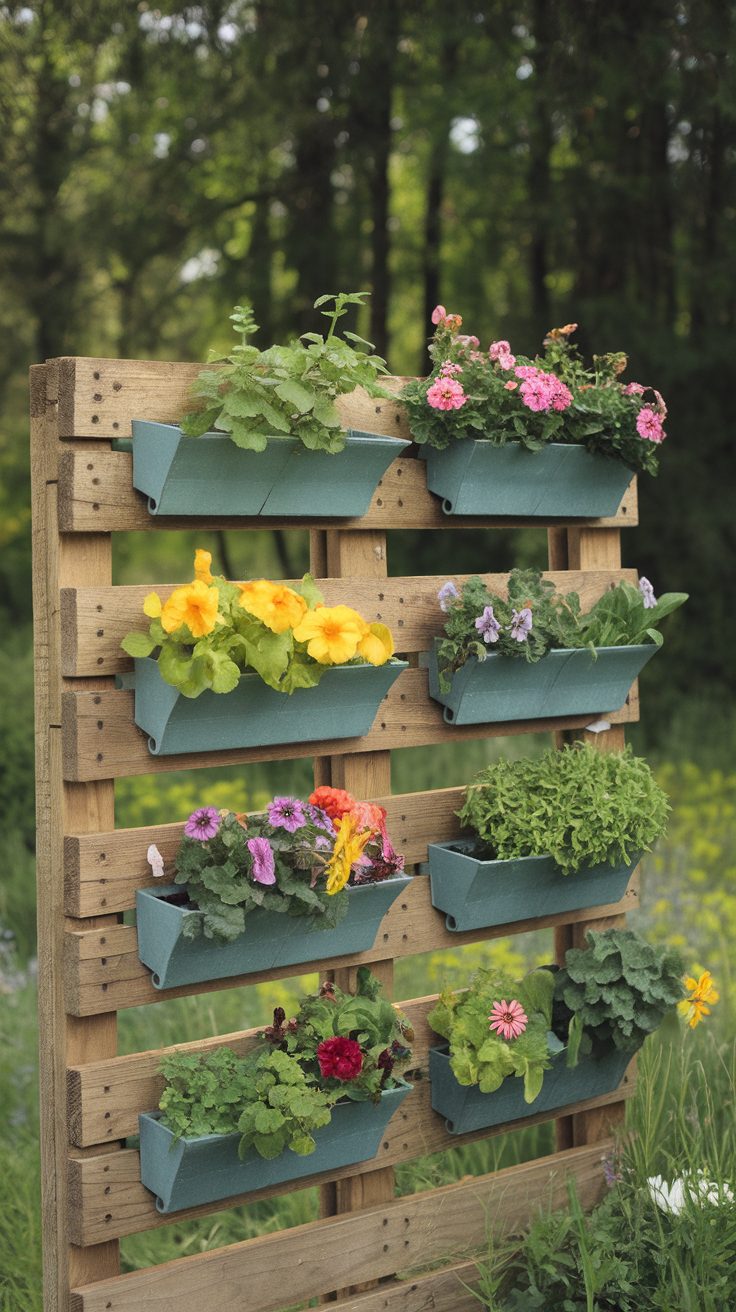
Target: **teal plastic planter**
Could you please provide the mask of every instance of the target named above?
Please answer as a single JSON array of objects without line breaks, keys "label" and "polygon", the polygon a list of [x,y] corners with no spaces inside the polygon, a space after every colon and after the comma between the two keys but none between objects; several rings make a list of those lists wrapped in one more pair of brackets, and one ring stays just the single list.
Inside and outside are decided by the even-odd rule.
[{"label": "teal plastic planter", "polygon": [[340,518],[363,516],[379,481],[391,462],[410,444],[404,440],[349,429],[344,452],[334,455],[308,450],[295,438],[273,435],[262,453],[239,449],[226,434],[212,432],[195,439],[185,436],[178,426],[134,420],[132,424],[133,442],[133,485],[147,497],[151,515]]},{"label": "teal plastic planter", "polygon": [[443,511],[449,515],[541,517],[546,518],[598,518],[615,514],[633,476],[633,472],[619,460],[588,451],[580,445],[551,444],[537,452],[530,452],[520,442],[498,447],[486,440],[463,439],[442,450],[423,446],[421,453],[427,464],[427,487],[443,499]]},{"label": "teal plastic planter", "polygon": [[379,705],[408,663],[394,660],[378,668],[370,665],[330,666],[317,686],[285,695],[270,688],[254,673],[243,674],[233,692],[221,694],[206,691],[196,698],[187,698],[161,678],[156,660],[150,658],[136,658],[133,680],[121,676],[119,686],[135,687],[135,722],[149,737],[149,752],[160,755],[359,737],[370,731]]},{"label": "teal plastic planter", "polygon": [[447,722],[462,725],[611,712],[623,706],[632,683],[658,649],[655,644],[597,648],[596,659],[588,649],[553,649],[536,663],[528,663],[520,658],[492,653],[481,663],[473,656],[453,675],[450,691],[444,694],[439,687],[437,656],[437,639],[431,653],[422,654],[421,663],[428,667],[430,696],[445,707],[444,717]]},{"label": "teal plastic planter", "polygon": [[334,1106],[330,1124],[315,1131],[316,1150],[308,1156],[301,1156],[288,1149],[275,1159],[265,1161],[251,1148],[242,1161],[238,1155],[239,1133],[180,1139],[176,1144],[172,1132],[165,1128],[156,1114],[143,1114],[139,1117],[141,1176],[142,1184],[156,1195],[156,1206],[159,1212],[167,1213],[276,1185],[321,1172],[331,1171],[376,1157],[389,1121],[413,1087],[403,1081],[397,1081],[397,1087],[384,1091],[378,1103],[345,1101]]},{"label": "teal plastic planter", "polygon": [[522,1077],[508,1076],[494,1093],[482,1093],[477,1086],[460,1086],[451,1068],[448,1048],[432,1048],[429,1054],[432,1108],[445,1118],[447,1131],[452,1134],[463,1134],[546,1112],[551,1112],[571,1104],[611,1092],[619,1086],[633,1055],[614,1048],[601,1058],[584,1057],[574,1069],[567,1069],[565,1050],[553,1055],[551,1068],[544,1072],[544,1082],[540,1093],[532,1104],[525,1103],[523,1094],[524,1084]]},{"label": "teal plastic planter", "polygon": [[428,849],[432,904],[445,915],[448,930],[461,932],[617,902],[623,897],[640,855],[636,856],[629,865],[614,867],[608,864],[581,867],[577,872],[565,875],[550,856],[537,856],[508,860],[485,860],[474,855],[478,845],[471,839],[460,839],[450,842],[430,844]]},{"label": "teal plastic planter", "polygon": [[201,913],[186,907],[186,891],[182,885],[139,890],[135,896],[139,958],[151,970],[154,987],[164,989],[181,985],[246,974],[365,951],[372,947],[382,919],[394,901],[412,880],[410,876],[398,875],[378,883],[359,885],[347,889],[349,910],[337,928],[321,929],[319,919],[307,916],[295,916],[255,909],[247,918],[245,931],[231,943],[219,943],[201,936],[191,939],[182,936],[186,920]]}]

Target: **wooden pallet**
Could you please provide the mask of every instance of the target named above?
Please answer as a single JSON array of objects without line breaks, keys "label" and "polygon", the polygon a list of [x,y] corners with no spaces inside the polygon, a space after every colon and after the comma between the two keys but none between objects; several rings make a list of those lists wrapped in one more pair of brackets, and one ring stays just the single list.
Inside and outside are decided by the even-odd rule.
[{"label": "wooden pallet", "polygon": [[[547,730],[560,742],[586,736],[601,750],[620,750],[626,723],[639,718],[636,686],[606,733],[585,735],[590,716],[463,728],[446,725],[415,659],[438,630],[436,592],[445,577],[388,577],[387,529],[493,526],[494,521],[446,518],[427,490],[423,463],[403,455],[390,466],[362,520],[301,523],[310,533],[311,567],[329,603],[348,601],[389,624],[411,663],[383,703],[372,731],[362,739],[154,758],[133,721],[131,693],[114,687],[114,676],[130,667],[119,640],[140,621],[142,596],[153,587],[165,596],[175,584],[120,587],[112,585],[112,532],[192,528],[192,522],[150,517],[131,483],[131,457],[111,444],[129,435],[132,416],[173,422],[182,414],[196,365],[83,358],[48,361],[31,372],[31,403],[38,818],[39,979],[45,1298],[46,1312],[198,1312],[216,1285],[218,1312],[237,1312],[247,1289],[248,1312],[262,1312],[343,1290],[335,1309],[354,1312],[464,1312],[474,1306],[472,1251],[482,1246],[488,1224],[504,1234],[524,1225],[538,1203],[565,1201],[565,1178],[573,1175],[586,1206],[601,1196],[600,1161],[633,1087],[633,1075],[612,1095],[577,1103],[556,1116],[558,1152],[533,1163],[395,1200],[393,1166],[430,1152],[504,1132],[505,1127],[452,1137],[431,1109],[426,1073],[431,997],[402,1002],[415,1027],[415,1088],[391,1122],[376,1160],[242,1197],[244,1203],[314,1182],[321,1186],[321,1221],[120,1276],[119,1238],[168,1223],[140,1183],[138,1153],[124,1141],[136,1132],[138,1114],[158,1103],[162,1050],[117,1055],[116,1016],[121,1009],[317,969],[351,988],[358,965],[367,961],[391,993],[394,959],[554,924],[560,953],[590,925],[619,924],[638,896],[634,879],[622,903],[465,934],[452,934],[431,906],[427,878],[417,877],[385,917],[369,952],[158,993],[138,959],[135,927],[121,923],[139,888],[153,883],[144,853],[152,842],[172,861],[184,822],[125,830],[114,827],[114,780],[121,776],[201,766],[314,757],[316,783],[331,783],[387,806],[391,835],[410,867],[426,860],[428,843],[456,836],[460,788],[391,795],[391,748]],[[638,522],[635,481],[615,517],[548,525],[550,577],[563,589],[579,591],[586,606],[633,570],[621,570],[620,529]],[[356,394],[341,401],[344,423],[396,436],[408,435],[400,405]],[[253,1043],[253,1030],[183,1045],[201,1052],[223,1043],[242,1053]],[[262,520],[220,520],[196,526],[264,529]],[[177,1214],[181,1219],[214,1213],[232,1205],[232,1199]],[[444,1269],[406,1281],[395,1273],[444,1262]],[[503,589],[507,576],[485,575],[492,588]],[[532,1114],[517,1126],[553,1119]]]}]

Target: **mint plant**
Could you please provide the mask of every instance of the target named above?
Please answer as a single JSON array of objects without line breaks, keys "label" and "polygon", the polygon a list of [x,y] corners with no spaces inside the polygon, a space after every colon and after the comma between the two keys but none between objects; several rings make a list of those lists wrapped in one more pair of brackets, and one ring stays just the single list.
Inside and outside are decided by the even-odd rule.
[{"label": "mint plant", "polygon": [[511,860],[524,857],[550,855],[565,875],[572,874],[585,866],[627,864],[639,854],[649,850],[665,830],[670,805],[646,761],[633,755],[630,745],[619,753],[600,753],[587,743],[550,750],[538,759],[500,760],[483,768],[468,787],[459,813],[460,822],[476,834],[482,854],[493,860]]},{"label": "mint plant", "polygon": [[[230,318],[241,340],[217,368],[201,371],[192,389],[201,404],[180,422],[184,434],[195,438],[215,429],[227,433],[237,446],[262,453],[270,437],[293,436],[308,449],[336,453],[344,448],[346,440],[334,398],[362,386],[372,398],[390,395],[378,383],[379,376],[388,372],[385,361],[373,354],[373,345],[349,330],[339,337],[336,325],[352,306],[364,306],[368,292],[320,296],[313,305],[330,322],[326,335],[309,332],[286,345],[274,345],[262,351],[248,341],[258,330],[251,306],[236,306]],[[211,352],[209,363],[221,361],[221,357]]]}]

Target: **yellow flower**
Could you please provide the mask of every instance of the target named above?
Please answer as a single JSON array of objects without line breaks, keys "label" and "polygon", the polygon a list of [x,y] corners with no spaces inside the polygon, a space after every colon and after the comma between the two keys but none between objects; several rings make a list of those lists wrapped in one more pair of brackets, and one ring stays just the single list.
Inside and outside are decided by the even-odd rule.
[{"label": "yellow flower", "polygon": [[367,632],[358,645],[358,653],[373,665],[378,666],[384,664],[393,655],[394,645],[391,633],[387,626],[377,622],[369,625]]},{"label": "yellow flower", "polygon": [[172,633],[184,625],[188,627],[193,637],[199,638],[209,633],[214,629],[218,613],[219,595],[217,587],[209,587],[200,579],[189,584],[175,589],[163,607],[161,614],[161,625],[167,633]]},{"label": "yellow flower", "polygon": [[161,616],[162,610],[162,604],[160,598],[157,593],[151,592],[146,597],[143,604],[144,614],[150,618],[157,618]]},{"label": "yellow flower", "polygon": [[720,995],[713,985],[711,973],[705,970],[697,980],[691,977],[685,977],[684,984],[690,996],[678,1003],[678,1009],[681,1015],[687,1018],[689,1026],[694,1029],[705,1016],[710,1015],[711,1008],[708,1004],[718,1003]]},{"label": "yellow flower", "polygon": [[210,552],[203,549],[196,549],[194,557],[194,569],[195,579],[203,582],[207,584],[213,583],[213,577],[211,571],[212,556]]},{"label": "yellow flower", "polygon": [[346,813],[337,824],[337,835],[332,855],[326,869],[327,882],[326,889],[328,894],[332,895],[340,891],[347,883],[350,877],[352,867],[362,856],[364,849],[372,834],[370,829],[358,833],[359,819],[351,813]]},{"label": "yellow flower", "polygon": [[307,604],[302,596],[284,584],[278,585],[264,579],[247,582],[241,587],[240,604],[243,608],[260,620],[272,631],[279,634],[297,626],[307,611]]},{"label": "yellow flower", "polygon": [[319,606],[306,614],[294,631],[296,641],[306,642],[308,654],[320,664],[340,664],[355,658],[360,641],[369,633],[367,624],[355,610],[342,604],[334,607]]}]

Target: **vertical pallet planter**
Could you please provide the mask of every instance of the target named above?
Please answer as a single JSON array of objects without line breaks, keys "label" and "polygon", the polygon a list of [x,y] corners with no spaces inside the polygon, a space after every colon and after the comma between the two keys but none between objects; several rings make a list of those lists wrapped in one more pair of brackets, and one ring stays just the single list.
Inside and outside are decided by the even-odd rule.
[{"label": "vertical pallet planter", "polygon": [[[122,921],[141,888],[153,886],[144,853],[154,842],[170,864],[181,836],[182,822],[129,830],[114,827],[115,779],[173,769],[312,757],[317,783],[330,783],[387,806],[391,834],[411,872],[427,859],[428,844],[455,839],[461,787],[392,796],[391,749],[531,731],[581,735],[590,716],[462,727],[447,724],[427,693],[427,675],[418,663],[440,624],[435,592],[444,579],[389,577],[386,543],[388,529],[493,526],[491,519],[452,520],[427,489],[425,464],[401,455],[390,465],[364,517],[346,522],[299,521],[311,535],[311,566],[329,604],[353,601],[391,626],[409,663],[384,700],[372,729],[361,738],[153,757],[134,722],[132,693],[115,681],[130,670],[119,640],[139,620],[141,600],[157,580],[140,587],[112,586],[112,534],[131,530],[166,531],[192,522],[151,516],[132,483],[132,456],[112,443],[130,435],[132,419],[176,423],[199,366],[66,357],[33,368],[31,388],[38,831],[39,984],[45,1312],[135,1312],[151,1303],[198,1312],[216,1285],[218,1312],[240,1312],[247,1287],[249,1312],[274,1312],[299,1301],[338,1294],[336,1308],[380,1312],[412,1312],[429,1305],[467,1312],[476,1305],[460,1280],[473,1281],[468,1246],[483,1246],[489,1216],[499,1232],[524,1225],[539,1201],[565,1202],[565,1174],[574,1175],[583,1203],[592,1204],[601,1193],[600,1156],[632,1085],[583,1100],[556,1119],[558,1152],[505,1171],[395,1200],[394,1165],[457,1144],[431,1106],[427,1079],[420,1078],[390,1120],[375,1159],[303,1178],[321,1189],[321,1218],[310,1224],[120,1275],[119,1240],[165,1223],[142,1182],[135,1136],[140,1114],[157,1108],[162,1049],[117,1055],[117,1012],[162,1000],[138,954],[136,928]],[[431,904],[429,880],[418,872],[385,913],[372,946],[356,954],[251,973],[249,983],[319,969],[351,988],[359,965],[369,963],[390,994],[394,959],[548,925],[557,926],[558,951],[581,938],[587,925],[618,923],[637,895],[632,886],[622,903],[452,934]],[[550,576],[591,603],[622,576],[618,530],[637,521],[634,482],[614,517],[550,529]],[[341,400],[345,426],[407,438],[405,421],[395,401],[377,403],[357,393]],[[434,998],[403,1001],[416,1031],[414,1066],[427,1073],[432,1038],[425,1021]],[[621,749],[625,723],[638,717],[635,688],[609,729],[593,739],[601,750]],[[254,1043],[253,1031],[189,1043],[190,1051],[207,1051],[223,1042],[243,1053]],[[199,520],[199,528],[263,529],[261,519]],[[177,996],[238,985],[242,976],[179,986]],[[182,1210],[179,1222],[232,1205],[229,1199]],[[449,1262],[407,1286],[396,1271]],[[240,1197],[246,1201],[289,1189],[277,1183]],[[461,1136],[461,1143],[503,1131],[503,1125]],[[531,1108],[524,1124],[552,1118]],[[487,581],[502,588],[504,575]]]}]

